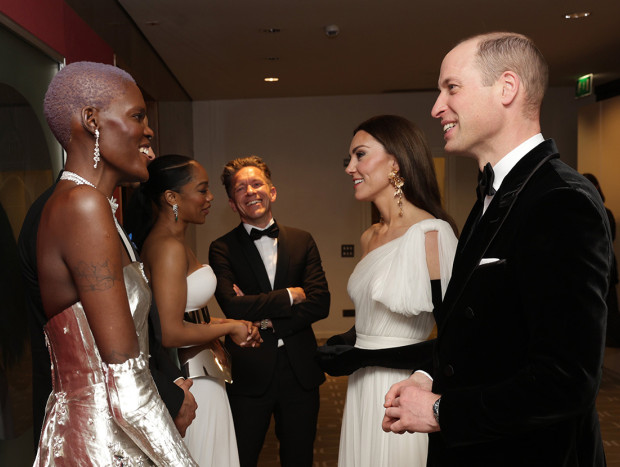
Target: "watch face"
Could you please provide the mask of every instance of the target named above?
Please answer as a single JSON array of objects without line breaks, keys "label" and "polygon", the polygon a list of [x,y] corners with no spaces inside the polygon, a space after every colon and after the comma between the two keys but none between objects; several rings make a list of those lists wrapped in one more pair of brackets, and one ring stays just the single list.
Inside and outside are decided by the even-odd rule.
[{"label": "watch face", "polygon": [[432,408],[433,410],[433,414],[438,424],[439,422],[439,407],[441,399],[441,397],[435,401]]}]

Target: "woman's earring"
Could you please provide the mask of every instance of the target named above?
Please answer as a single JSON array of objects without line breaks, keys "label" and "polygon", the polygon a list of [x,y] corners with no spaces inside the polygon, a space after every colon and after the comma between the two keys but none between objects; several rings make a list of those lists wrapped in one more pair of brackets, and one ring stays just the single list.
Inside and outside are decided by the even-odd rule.
[{"label": "woman's earring", "polygon": [[99,139],[100,134],[98,129],[95,129],[95,144],[93,160],[94,160],[94,167],[96,170],[99,161],[100,161]]},{"label": "woman's earring", "polygon": [[398,169],[393,169],[388,176],[388,180],[395,190],[394,197],[398,197],[397,203],[399,210],[399,216],[402,217],[403,215],[402,204],[402,195],[403,197],[402,188],[404,185],[404,180],[399,174]]},{"label": "woman's earring", "polygon": [[178,204],[174,203],[176,204],[173,204],[172,209],[174,213],[175,217],[175,222],[179,221],[178,220]]}]

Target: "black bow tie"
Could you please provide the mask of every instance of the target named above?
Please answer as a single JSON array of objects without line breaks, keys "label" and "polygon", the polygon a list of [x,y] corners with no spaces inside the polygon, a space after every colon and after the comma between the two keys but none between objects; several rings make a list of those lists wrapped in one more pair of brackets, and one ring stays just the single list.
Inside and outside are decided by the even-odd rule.
[{"label": "black bow tie", "polygon": [[252,228],[249,235],[251,240],[255,241],[259,239],[263,236],[267,236],[271,238],[277,238],[279,234],[279,229],[275,221],[271,226],[266,229],[262,230]]},{"label": "black bow tie", "polygon": [[483,171],[479,173],[478,180],[478,185],[476,190],[478,199],[479,201],[483,202],[485,196],[492,196],[497,192],[493,187],[494,176],[494,172],[490,163],[487,163],[485,166]]}]

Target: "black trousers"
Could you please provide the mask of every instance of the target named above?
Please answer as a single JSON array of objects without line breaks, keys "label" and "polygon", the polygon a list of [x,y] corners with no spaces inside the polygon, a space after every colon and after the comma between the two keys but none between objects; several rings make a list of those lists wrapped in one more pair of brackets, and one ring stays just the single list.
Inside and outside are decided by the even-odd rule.
[{"label": "black trousers", "polygon": [[228,394],[234,423],[241,467],[256,467],[261,449],[273,414],[275,421],[275,431],[280,444],[280,459],[282,467],[310,467],[313,463],[313,451],[319,407],[319,389],[306,390],[300,386],[289,362],[285,346],[278,348],[278,358],[275,375],[265,394],[258,397]]}]

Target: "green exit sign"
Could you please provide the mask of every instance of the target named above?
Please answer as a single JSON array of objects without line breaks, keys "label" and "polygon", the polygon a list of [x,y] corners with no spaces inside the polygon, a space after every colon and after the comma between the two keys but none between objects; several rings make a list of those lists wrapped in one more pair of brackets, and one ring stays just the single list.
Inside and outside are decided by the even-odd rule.
[{"label": "green exit sign", "polygon": [[592,94],[592,90],[593,74],[588,74],[581,77],[577,80],[576,89],[575,93],[577,98],[588,96]]}]

